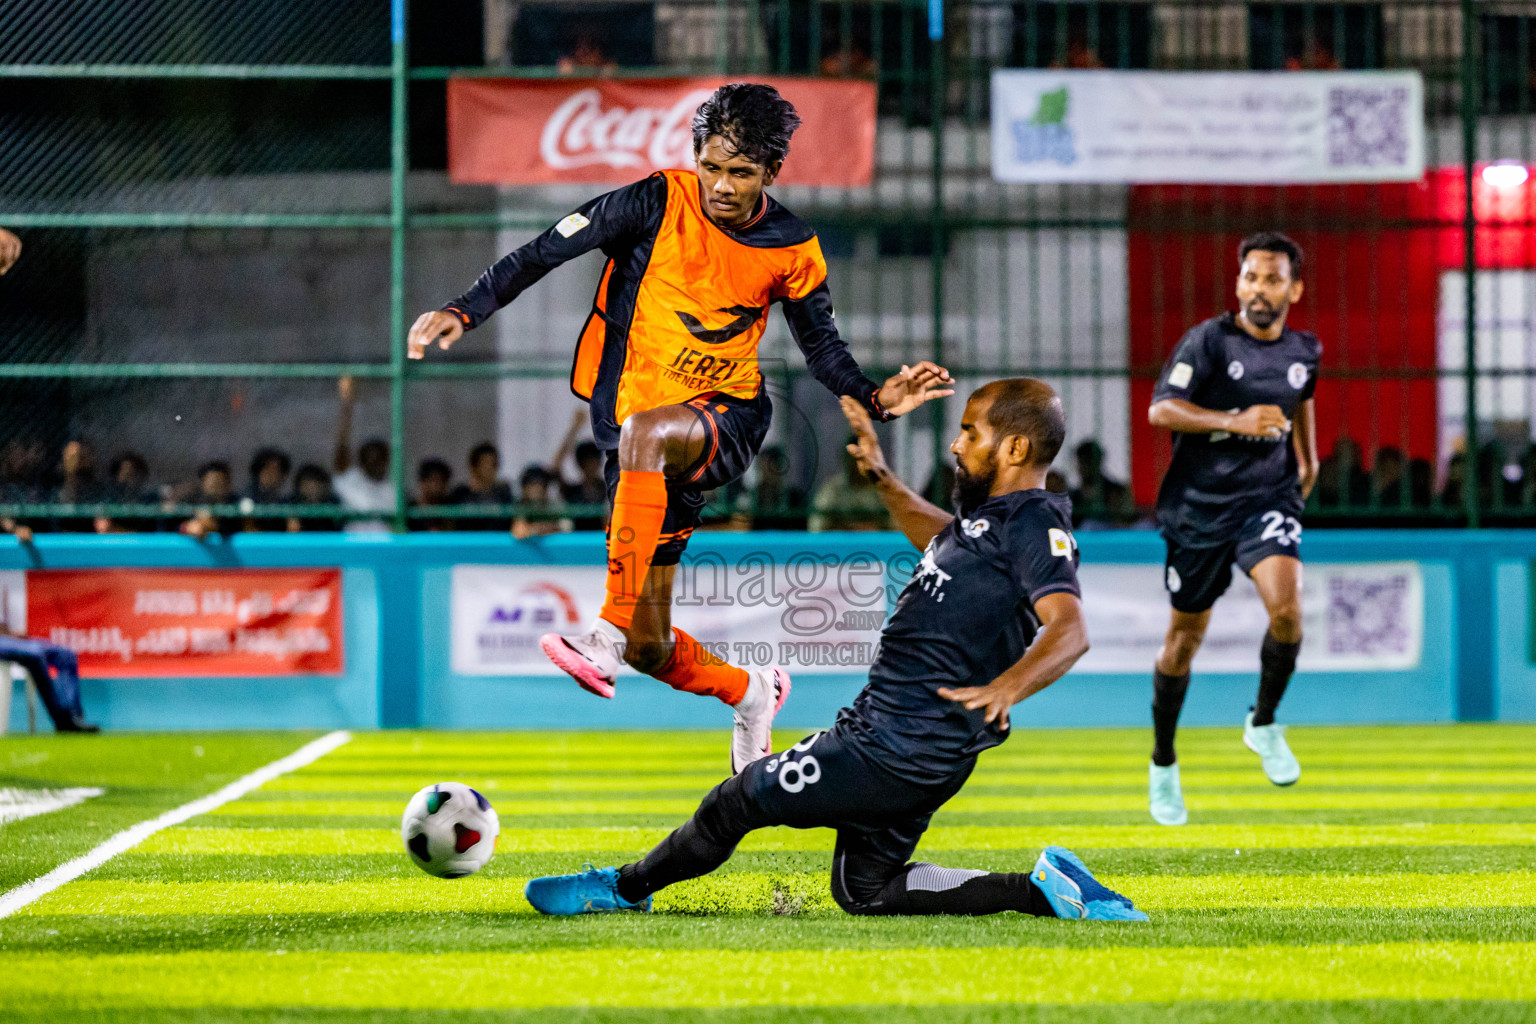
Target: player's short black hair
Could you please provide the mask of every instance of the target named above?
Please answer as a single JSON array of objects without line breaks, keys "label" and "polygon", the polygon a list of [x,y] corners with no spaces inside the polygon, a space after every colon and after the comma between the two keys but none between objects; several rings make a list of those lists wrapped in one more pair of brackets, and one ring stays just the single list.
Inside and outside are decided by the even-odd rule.
[{"label": "player's short black hair", "polygon": [[435,476],[439,477],[445,481],[452,480],[452,471],[447,462],[440,458],[434,457],[429,457],[424,459],[419,463],[417,477],[419,482],[423,482]]},{"label": "player's short black hair", "polygon": [[276,462],[280,467],[282,474],[286,477],[291,468],[291,459],[285,452],[273,447],[264,447],[254,454],[250,463],[249,470],[251,477],[257,477],[265,466],[271,462]]},{"label": "player's short black hair", "polygon": [[484,455],[490,455],[496,457],[499,464],[499,450],[494,443],[488,441],[475,445],[469,452],[468,463],[472,468]]},{"label": "player's short black hair", "polygon": [[765,166],[784,159],[789,151],[790,138],[802,122],[793,105],[783,98],[774,87],[755,83],[732,83],[720,87],[697,109],[691,124],[695,152],[700,151],[711,136],[719,136],[734,153]]},{"label": "player's short black hair", "polygon": [[1281,232],[1265,231],[1247,236],[1239,244],[1238,253],[1240,266],[1250,252],[1257,251],[1273,252],[1287,256],[1292,280],[1299,280],[1303,277],[1304,261],[1304,252],[1297,242]]},{"label": "player's short black hair", "polygon": [[991,398],[991,404],[986,418],[999,438],[1016,435],[1028,438],[1031,443],[1032,463],[1037,466],[1048,466],[1054,461],[1064,442],[1066,434],[1066,421],[1062,404],[1053,389],[1043,381],[1031,378],[1007,378],[988,383],[974,393],[971,398]]},{"label": "player's short black hair", "polygon": [[232,477],[232,473],[228,462],[221,460],[214,460],[205,463],[198,468],[196,476],[200,479],[209,473],[214,472],[222,473],[226,476]]}]

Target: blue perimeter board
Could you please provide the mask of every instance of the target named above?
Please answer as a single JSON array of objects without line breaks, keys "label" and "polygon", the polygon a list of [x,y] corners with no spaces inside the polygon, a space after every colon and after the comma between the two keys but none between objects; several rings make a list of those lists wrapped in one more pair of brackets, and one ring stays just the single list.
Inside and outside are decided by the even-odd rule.
[{"label": "blue perimeter board", "polygon": [[[625,729],[729,727],[730,709],[643,678],[625,679],[613,702],[596,698],[557,677],[468,677],[451,672],[449,650],[451,569],[455,564],[601,566],[604,538],[596,532],[517,541],[502,533],[405,534],[250,534],[200,541],[176,535],[40,535],[32,546],[0,537],[0,569],[155,567],[205,568],[335,566],[343,570],[347,667],[341,676],[85,680],[84,697],[90,717],[115,730],[327,728]],[[1414,722],[1536,719],[1536,667],[1531,656],[1531,566],[1536,557],[1536,531],[1309,531],[1305,551],[1308,562],[1416,560],[1423,566],[1426,616],[1423,656],[1417,669],[1399,672],[1299,673],[1285,702],[1287,722]],[[1149,722],[1150,664],[1146,676],[1073,673],[1027,703],[1013,719],[1022,727],[1143,726]],[[841,556],[860,550],[884,559],[913,551],[898,533],[837,534],[704,532],[694,535],[689,554],[715,553],[730,562],[759,551],[781,559],[798,553]],[[780,722],[786,728],[823,728],[863,684],[862,674],[801,671]],[[1185,720],[1190,724],[1239,724],[1256,688],[1252,674],[1197,673]],[[1161,537],[1149,531],[1080,532],[1084,562],[1163,564]],[[23,689],[14,688],[10,722],[24,727]]]}]

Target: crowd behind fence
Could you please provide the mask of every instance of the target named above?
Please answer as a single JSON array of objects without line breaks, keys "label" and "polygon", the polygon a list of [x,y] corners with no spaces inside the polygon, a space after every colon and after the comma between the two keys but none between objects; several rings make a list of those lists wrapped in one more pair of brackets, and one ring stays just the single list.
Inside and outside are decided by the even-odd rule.
[{"label": "crowd behind fence", "polygon": [[[1090,526],[1146,527],[1153,495],[1138,467],[1160,469],[1166,453],[1135,449],[1136,387],[1151,380],[1182,329],[1224,308],[1232,275],[1224,247],[1254,228],[1284,227],[1318,252],[1314,296],[1296,310],[1302,326],[1326,314],[1324,461],[1308,522],[1333,525],[1536,523],[1536,262],[1526,258],[1536,202],[1475,199],[1467,185],[1488,161],[1529,162],[1536,88],[1531,41],[1536,3],[964,0],[944,4],[939,32],[922,0],[595,2],[308,0],[234,7],[200,0],[89,5],[66,20],[52,5],[0,0],[0,224],[22,237],[24,256],[0,284],[0,520],[22,530],[502,529],[524,534],[602,527],[601,455],[564,436],[573,401],[561,407],[574,317],[590,302],[593,269],[553,275],[525,298],[445,359],[419,367],[403,360],[404,325],[457,293],[488,263],[601,188],[459,186],[448,180],[444,92],[449,76],[804,75],[874,81],[880,121],[874,184],[867,188],[784,188],[780,197],[819,230],[844,335],[873,375],[922,357],[944,361],[967,387],[1006,373],[1044,375],[1063,393],[1073,424],[1055,485],[1073,492],[1079,520]],[[1428,187],[1456,201],[1403,214],[1389,191],[1326,186],[1211,190],[998,184],[988,173],[989,75],[997,67],[1259,70],[1418,69],[1426,85]],[[762,349],[779,412],[769,447],[748,479],[713,497],[708,521],[719,528],[858,528],[884,522],[841,462],[841,422],[776,323]],[[959,414],[953,401],[889,432],[900,468],[938,499],[947,493],[943,452]],[[1385,255],[1426,245],[1466,256],[1413,283]],[[1434,428],[1419,423],[1416,384],[1440,389]],[[1427,354],[1397,341],[1426,320]]]}]

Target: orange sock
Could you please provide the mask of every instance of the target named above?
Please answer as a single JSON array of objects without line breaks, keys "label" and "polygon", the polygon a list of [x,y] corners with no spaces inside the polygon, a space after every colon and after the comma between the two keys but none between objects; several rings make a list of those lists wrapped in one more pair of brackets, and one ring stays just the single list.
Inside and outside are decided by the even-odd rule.
[{"label": "orange sock", "polygon": [[626,631],[629,627],[661,534],[667,505],[666,481],[663,473],[650,471],[621,471],[616,491],[607,542],[608,561],[607,596],[600,615],[604,619]]},{"label": "orange sock", "polygon": [[655,677],[678,690],[701,695],[717,697],[723,702],[734,707],[746,693],[748,678],[747,672],[720,659],[687,633],[674,627],[674,653],[666,666],[656,673]]}]

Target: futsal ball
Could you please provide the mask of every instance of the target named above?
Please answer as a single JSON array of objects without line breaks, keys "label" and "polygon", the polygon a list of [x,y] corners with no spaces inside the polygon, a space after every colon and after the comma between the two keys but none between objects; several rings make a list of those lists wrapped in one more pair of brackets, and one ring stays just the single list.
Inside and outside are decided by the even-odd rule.
[{"label": "futsal ball", "polygon": [[423,788],[409,801],[402,818],[401,833],[407,852],[415,864],[429,874],[448,879],[464,877],[480,869],[491,859],[499,832],[499,817],[486,798],[473,788],[458,782],[444,782]]}]

